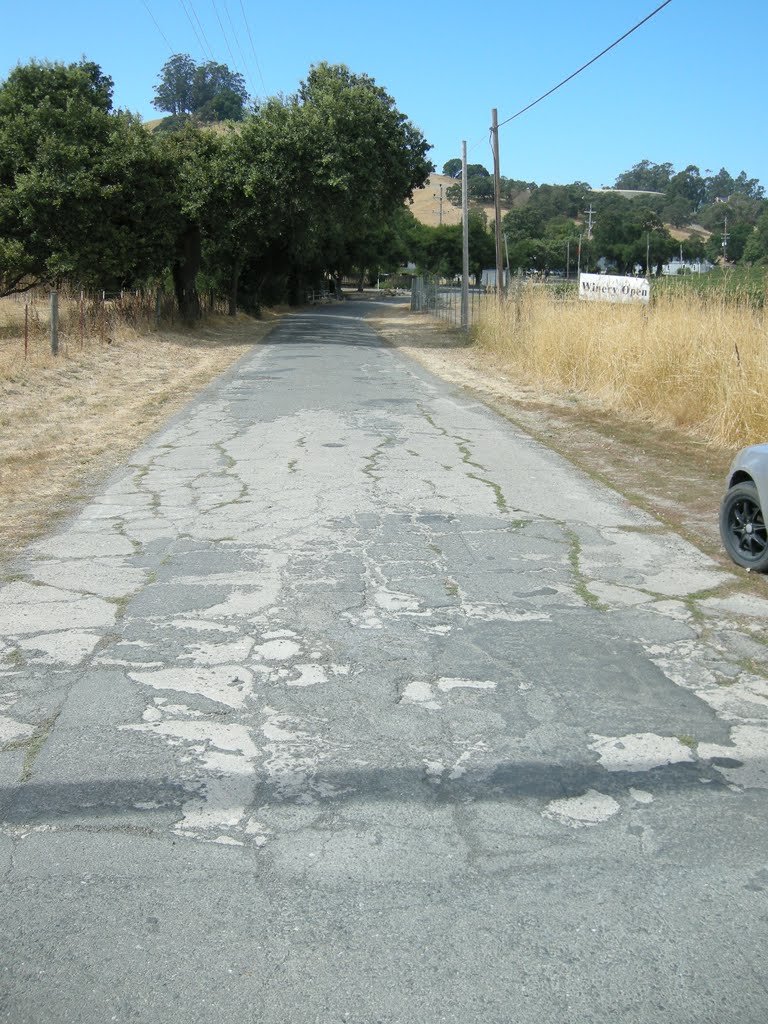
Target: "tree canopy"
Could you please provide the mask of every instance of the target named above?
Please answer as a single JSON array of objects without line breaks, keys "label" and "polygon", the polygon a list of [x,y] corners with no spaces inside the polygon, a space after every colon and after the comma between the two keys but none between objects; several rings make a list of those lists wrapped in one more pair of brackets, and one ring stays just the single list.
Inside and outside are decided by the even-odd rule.
[{"label": "tree canopy", "polygon": [[230,70],[227,65],[209,61],[197,64],[188,54],[174,54],[163,67],[159,76],[159,83],[154,87],[155,97],[152,104],[158,109],[176,117],[191,116],[202,122],[230,120],[238,121],[243,119],[246,105],[249,99],[243,76]]},{"label": "tree canopy", "polygon": [[372,267],[396,253],[408,259],[401,230],[405,203],[430,175],[429,144],[384,89],[370,77],[327,62],[312,67],[294,96],[270,98],[223,132],[206,127],[206,117],[220,117],[228,90],[241,105],[246,93],[224,65],[196,65],[183,55],[175,55],[164,69],[171,94],[157,100],[171,111],[179,129],[172,133],[150,133],[135,116],[112,108],[112,82],[96,64],[35,62],[16,68],[0,86],[0,294],[58,281],[112,288],[171,279],[184,317],[195,317],[200,285],[228,294],[234,311],[240,285],[254,305],[264,298],[302,300],[305,288],[317,286],[324,278]]},{"label": "tree canopy", "polygon": [[96,65],[86,61],[68,65],[34,61],[14,69],[0,88],[0,294],[65,277],[86,284],[102,282],[114,285],[152,273],[173,232],[168,197],[173,172],[139,121],[131,115],[112,110],[112,82]]}]

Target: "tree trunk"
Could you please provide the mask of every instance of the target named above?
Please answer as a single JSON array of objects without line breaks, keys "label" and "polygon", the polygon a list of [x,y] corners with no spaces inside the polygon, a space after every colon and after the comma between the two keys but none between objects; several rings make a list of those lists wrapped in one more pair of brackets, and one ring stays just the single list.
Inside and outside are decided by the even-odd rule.
[{"label": "tree trunk", "polygon": [[241,261],[237,258],[233,264],[231,274],[229,300],[228,316],[235,317],[237,313],[237,299],[239,279],[241,268]]},{"label": "tree trunk", "polygon": [[196,280],[201,261],[201,239],[200,230],[197,225],[189,225],[177,239],[175,258],[172,269],[174,289],[181,317],[186,323],[191,323],[200,318],[200,304],[196,286]]},{"label": "tree trunk", "polygon": [[290,306],[297,306],[304,303],[305,297],[303,293],[303,281],[299,272],[292,268],[289,273],[287,282],[288,300]]}]

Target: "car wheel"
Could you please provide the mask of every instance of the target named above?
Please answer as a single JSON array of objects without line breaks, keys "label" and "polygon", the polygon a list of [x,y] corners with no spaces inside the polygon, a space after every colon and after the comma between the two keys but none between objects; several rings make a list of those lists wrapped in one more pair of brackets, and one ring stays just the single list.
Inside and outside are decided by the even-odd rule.
[{"label": "car wheel", "polygon": [[720,512],[720,531],[723,543],[729,555],[738,565],[755,571],[764,572],[768,571],[768,534],[756,486],[749,482],[744,482],[736,485],[727,492],[722,502]]}]

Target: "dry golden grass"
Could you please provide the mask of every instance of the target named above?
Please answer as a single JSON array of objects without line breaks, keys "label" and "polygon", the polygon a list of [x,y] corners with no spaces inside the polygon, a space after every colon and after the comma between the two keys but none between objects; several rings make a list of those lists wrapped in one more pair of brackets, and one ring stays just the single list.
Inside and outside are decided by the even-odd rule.
[{"label": "dry golden grass", "polygon": [[27,360],[24,356],[23,324],[24,303],[0,299],[0,503],[4,510],[0,522],[0,556],[6,560],[62,516],[70,512],[100,478],[116,466],[177,409],[260,340],[272,328],[277,314],[268,314],[260,321],[241,315],[234,319],[218,315],[193,329],[150,330],[145,326],[131,327],[112,315],[103,336],[100,330],[80,341],[78,303],[63,303],[61,354],[54,359],[48,347],[46,303],[40,303]]},{"label": "dry golden grass", "polygon": [[[409,207],[415,218],[423,224],[434,227],[440,224],[440,205],[439,200],[440,186],[443,186],[442,224],[447,225],[460,225],[462,217],[462,212],[460,207],[453,206],[446,197],[447,188],[458,183],[457,180],[445,175],[433,173],[424,187],[414,191],[413,199]],[[490,224],[493,220],[494,214],[494,204],[479,204],[472,202],[471,209],[484,211]]]},{"label": "dry golden grass", "polygon": [[416,219],[422,223],[434,227],[440,223],[439,214],[439,199],[440,185],[443,185],[443,215],[442,224],[461,224],[461,209],[452,205],[445,196],[446,189],[457,182],[454,179],[446,175],[432,173],[424,188],[415,189],[410,209]]},{"label": "dry golden grass", "polygon": [[526,381],[558,393],[580,394],[598,400],[604,408],[680,429],[715,446],[731,448],[768,439],[768,403],[765,398],[768,381],[768,343],[764,311],[718,294],[659,295],[651,306],[582,302],[575,296],[562,296],[537,286],[526,286],[502,306],[488,302],[475,332],[479,347],[508,371],[512,370]]}]

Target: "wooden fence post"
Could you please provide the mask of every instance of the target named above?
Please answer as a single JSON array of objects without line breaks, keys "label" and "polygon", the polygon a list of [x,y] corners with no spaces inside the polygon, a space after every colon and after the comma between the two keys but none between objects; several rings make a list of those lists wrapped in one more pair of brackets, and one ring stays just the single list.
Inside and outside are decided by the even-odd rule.
[{"label": "wooden fence post", "polygon": [[50,292],[50,333],[51,351],[54,356],[58,356],[59,350],[58,327],[58,293],[55,289]]}]

